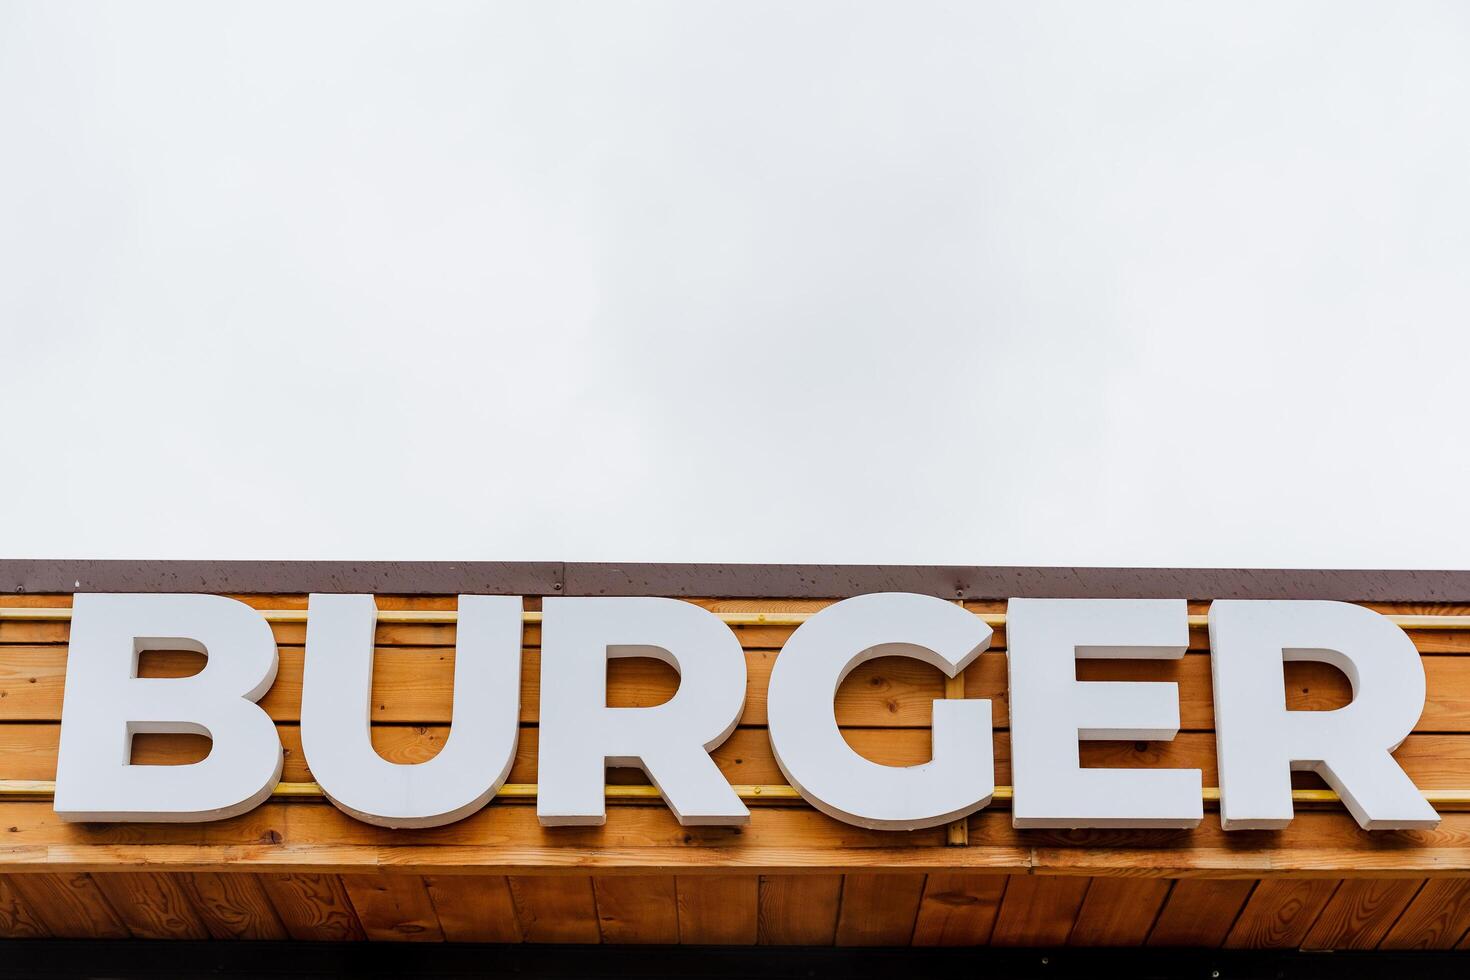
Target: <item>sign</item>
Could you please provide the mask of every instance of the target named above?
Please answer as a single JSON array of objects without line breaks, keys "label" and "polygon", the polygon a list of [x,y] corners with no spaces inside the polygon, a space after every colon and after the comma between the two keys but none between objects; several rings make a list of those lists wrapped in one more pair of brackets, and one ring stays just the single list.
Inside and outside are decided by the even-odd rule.
[{"label": "sign", "polygon": [[[225,819],[259,806],[280,780],[284,753],[275,726],[257,703],[275,681],[278,651],[266,619],[242,602],[209,594],[80,594],[75,595],[53,807],[67,821],[195,821]],[[1334,788],[1359,824],[1366,829],[1434,828],[1440,819],[1392,756],[1425,707],[1425,675],[1418,653],[1404,630],[1371,609],[1335,601],[1219,600],[1210,606],[1209,625],[1223,830],[1280,828],[1292,821],[1291,770],[1315,770]],[[746,661],[734,633],[716,614],[672,598],[546,597],[542,603],[541,706],[537,816],[543,826],[603,824],[606,766],[642,768],[682,825],[740,825],[750,814],[709,755],[738,725],[746,692]],[[1018,828],[1190,828],[1203,820],[1200,769],[1096,769],[1081,766],[1079,740],[1172,740],[1180,730],[1175,683],[1077,681],[1077,659],[1176,659],[1188,646],[1188,611],[1183,599],[1012,599],[1006,613],[1014,825]],[[977,698],[934,701],[931,761],[911,766],[880,766],[851,749],[838,729],[833,696],[848,673],[873,657],[912,656],[954,677],[991,645],[992,627],[957,604],[917,593],[874,593],[833,603],[800,625],[777,657],[767,694],[769,740],[780,770],[808,803],[839,820],[869,829],[914,830],[945,824],[986,807],[995,792],[991,702]],[[523,600],[512,596],[460,595],[451,732],[439,755],[421,764],[397,764],[380,758],[369,739],[376,605],[370,595],[312,594],[309,604],[300,727],[303,752],[317,782],[335,805],[360,820],[385,827],[434,827],[463,819],[484,806],[507,780],[517,746]],[[679,671],[679,689],[665,704],[632,709],[607,706],[607,660],[619,657],[656,657]],[[1298,659],[1337,666],[1352,682],[1352,703],[1330,711],[1288,711],[1282,665]],[[169,767],[130,763],[131,737],[145,731],[207,734],[213,747],[201,762]],[[207,657],[203,670],[184,679],[138,677],[141,651],[192,650]]]}]

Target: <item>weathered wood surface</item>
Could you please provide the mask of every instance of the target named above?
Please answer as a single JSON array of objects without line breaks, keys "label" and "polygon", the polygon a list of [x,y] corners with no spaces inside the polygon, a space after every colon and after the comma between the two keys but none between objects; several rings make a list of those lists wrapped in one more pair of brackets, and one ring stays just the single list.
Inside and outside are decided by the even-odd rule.
[{"label": "weathered wood surface", "polygon": [[1301,879],[1229,880],[920,874],[644,876],[421,876],[409,873],[330,875],[122,872],[89,874],[37,872],[0,877],[0,938],[177,938],[411,941],[843,945],[1172,946],[1290,949],[1446,949],[1470,945],[1470,879]]},{"label": "weathered wood surface", "polygon": [[[1289,949],[1446,949],[1470,945],[1470,879],[1179,880],[925,874],[821,876],[519,876],[420,876],[412,874],[285,876],[225,873],[206,885],[196,873],[110,873],[94,875],[38,873],[0,877],[0,938],[265,938],[285,934],[307,941],[333,940],[828,945],[1176,946]],[[241,910],[272,925],[236,928]],[[233,910],[222,917],[217,906],[222,893]]]}]

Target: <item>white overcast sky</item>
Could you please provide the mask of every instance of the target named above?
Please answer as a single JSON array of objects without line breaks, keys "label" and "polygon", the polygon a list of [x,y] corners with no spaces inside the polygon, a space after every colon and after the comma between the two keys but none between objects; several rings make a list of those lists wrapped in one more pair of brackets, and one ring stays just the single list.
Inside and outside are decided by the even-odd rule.
[{"label": "white overcast sky", "polygon": [[1470,568],[1470,3],[972,3],[968,2],[68,3],[0,1],[0,557],[654,560]]}]

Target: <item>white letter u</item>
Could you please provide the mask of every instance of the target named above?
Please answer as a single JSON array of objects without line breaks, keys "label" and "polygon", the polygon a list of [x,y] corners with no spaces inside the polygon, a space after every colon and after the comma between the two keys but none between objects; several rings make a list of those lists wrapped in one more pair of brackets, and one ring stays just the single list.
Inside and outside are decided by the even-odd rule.
[{"label": "white letter u", "polygon": [[372,680],[377,609],[373,596],[314,594],[310,596],[300,726],[306,761],[326,796],[342,810],[366,822],[387,827],[435,827],[469,816],[485,805],[505,782],[515,757],[518,734],[523,600],[519,596],[459,596],[451,731],[438,755],[418,764],[396,764],[383,759],[373,747],[370,734]]}]

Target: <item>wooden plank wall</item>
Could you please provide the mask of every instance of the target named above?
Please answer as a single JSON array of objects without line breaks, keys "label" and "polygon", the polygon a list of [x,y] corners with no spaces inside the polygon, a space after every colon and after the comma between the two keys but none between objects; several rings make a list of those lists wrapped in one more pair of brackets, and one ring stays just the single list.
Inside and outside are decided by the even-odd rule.
[{"label": "wooden plank wall", "polygon": [[948,873],[812,875],[473,875],[136,872],[34,872],[0,876],[0,938],[115,938],[255,940],[863,946],[1200,947],[1242,949],[1470,949],[1470,879],[1178,879]]},{"label": "wooden plank wall", "polygon": [[[274,801],[235,819],[200,825],[68,825],[56,819],[48,801],[0,800],[0,935],[25,936],[618,943],[1124,945],[1343,948],[1448,948],[1463,944],[1470,925],[1470,813],[1448,813],[1438,830],[1367,834],[1337,807],[1302,811],[1287,831],[1223,834],[1212,811],[1196,831],[1014,831],[1004,808],[991,807],[969,819],[967,846],[948,846],[945,828],[907,833],[867,831],[842,825],[803,805],[757,806],[746,828],[681,828],[661,805],[612,805],[605,828],[541,828],[525,803],[497,802],[466,821],[426,831],[390,831],[359,823],[319,800]],[[380,625],[372,710],[374,744],[391,761],[420,762],[439,750],[451,720],[454,626],[433,624]],[[53,779],[69,624],[0,619],[0,779]],[[874,661],[847,678],[836,700],[848,742],[875,761],[907,765],[928,759],[931,703],[945,694],[941,674],[911,660]],[[1429,677],[1429,704],[1397,757],[1423,789],[1470,789],[1470,632],[1413,631]],[[1082,679],[1177,680],[1183,729],[1172,743],[1085,743],[1082,757],[1091,766],[1198,766],[1216,784],[1207,644],[1203,629],[1192,631],[1191,654],[1179,662],[1079,663]],[[741,627],[751,677],[741,727],[714,755],[732,783],[781,783],[765,733],[765,690],[772,663],[791,628]],[[262,703],[276,721],[287,751],[285,781],[310,781],[297,730],[305,627],[276,623],[281,675]],[[995,702],[997,782],[1010,782],[1004,630],[965,675],[965,694]],[[637,660],[610,664],[610,704],[655,705],[673,693],[677,675],[660,663]],[[511,782],[535,783],[539,679],[539,628],[526,628],[522,688],[522,738]],[[1288,703],[1301,710],[1337,707],[1350,697],[1346,677],[1323,665],[1288,667]],[[179,763],[202,757],[208,741],[192,736],[139,736],[133,758],[142,763]],[[716,611],[815,611],[822,601],[702,601]],[[198,657],[155,652],[144,659],[145,674],[176,677],[198,668]],[[384,597],[379,608],[453,608],[454,597]],[[259,609],[305,608],[302,596],[243,596]],[[0,597],[0,605],[66,606],[70,596]],[[1448,606],[1378,606],[1382,611],[1425,614],[1464,613]],[[646,783],[640,772],[612,770],[610,783]],[[1003,612],[1002,603],[969,603],[977,611]]]}]

